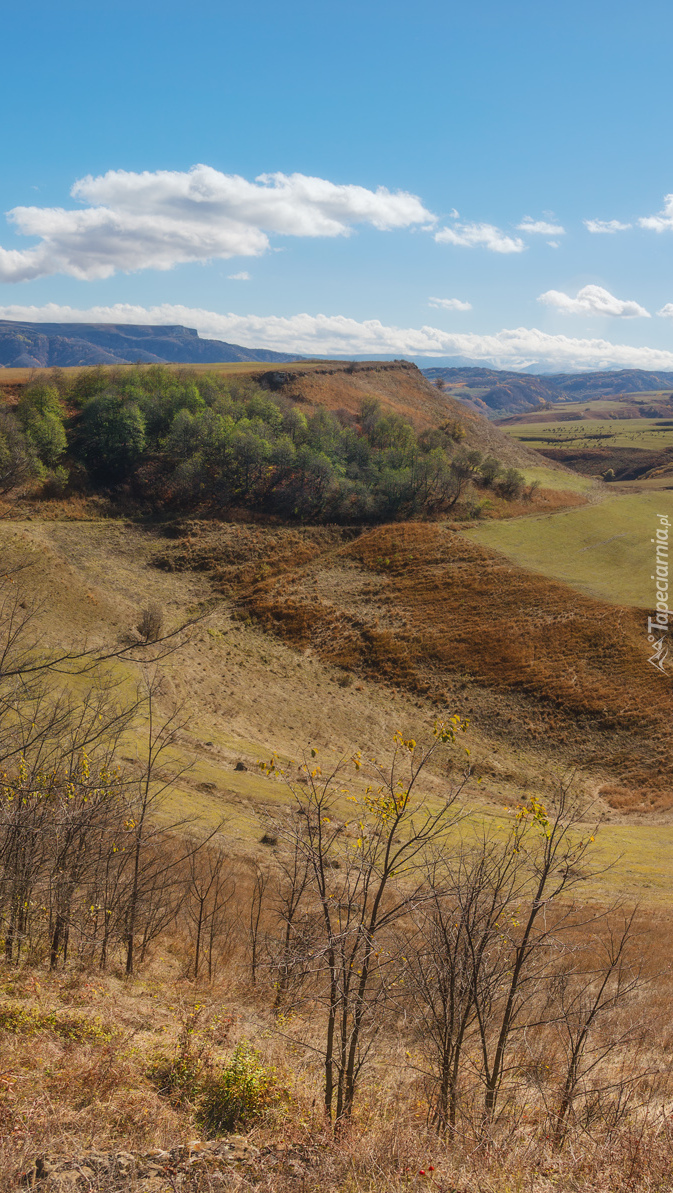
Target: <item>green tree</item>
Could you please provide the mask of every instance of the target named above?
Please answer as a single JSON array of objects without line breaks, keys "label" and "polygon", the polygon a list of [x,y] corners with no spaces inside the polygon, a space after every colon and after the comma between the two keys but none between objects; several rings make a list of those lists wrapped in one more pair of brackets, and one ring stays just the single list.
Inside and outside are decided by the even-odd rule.
[{"label": "green tree", "polygon": [[6,494],[21,486],[40,473],[40,469],[34,451],[21,430],[16,419],[8,411],[0,411],[0,493]]},{"label": "green tree", "polygon": [[103,394],[94,398],[85,406],[76,429],[74,451],[95,479],[103,483],[117,483],[125,479],[142,453],[145,446],[145,424],[142,414],[135,405],[125,405],[115,394]]}]

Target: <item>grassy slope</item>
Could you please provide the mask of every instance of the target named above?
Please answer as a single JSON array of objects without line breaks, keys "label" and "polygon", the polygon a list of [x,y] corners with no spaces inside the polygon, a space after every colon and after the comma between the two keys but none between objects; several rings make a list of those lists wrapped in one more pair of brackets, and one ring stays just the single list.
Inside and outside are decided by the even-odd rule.
[{"label": "grassy slope", "polygon": [[[661,685],[645,693],[640,621],[625,615],[615,636],[614,614],[501,561],[474,545],[463,561],[446,557],[445,545],[461,538],[421,524],[370,531],[365,548],[334,538],[306,544],[312,532],[214,525],[211,533],[241,540],[235,551],[210,542],[208,525],[193,524],[178,544],[113,520],[96,521],[96,511],[81,503],[78,513],[94,521],[59,522],[67,510],[34,507],[31,521],[0,525],[4,556],[31,554],[38,566],[31,572],[34,593],[47,596],[45,637],[109,636],[132,624],[143,602],[158,599],[173,619],[199,607],[206,613],[186,650],[165,665],[173,695],[184,702],[188,723],[180,741],[179,760],[192,766],[171,797],[172,812],[188,809],[215,822],[224,812],[242,851],[258,848],[256,808],[284,797],[280,789],[254,772],[254,762],[276,748],[283,757],[297,757],[309,741],[333,756],[356,745],[380,755],[397,726],[418,736],[444,706],[472,715],[471,745],[482,784],[470,796],[492,816],[528,788],[545,792],[545,770],[575,761],[588,724],[578,704],[603,700],[610,717],[619,717],[625,687],[638,714],[661,701]],[[596,483],[554,465],[541,467],[536,456],[437,391],[412,369],[346,367],[320,363],[292,366],[291,396],[308,404],[356,410],[364,395],[379,395],[385,404],[428,425],[458,414],[468,427],[468,441],[488,451],[509,444],[516,463],[548,490],[573,491],[579,497]],[[628,858],[643,857],[644,871],[630,878],[627,860],[614,872],[627,890],[645,885],[650,831],[633,820],[621,826],[622,810],[643,808],[642,789],[654,775],[652,802],[660,809],[667,807],[667,762],[657,755],[662,734],[643,727],[612,743],[613,730],[589,732],[584,753],[595,753],[583,777],[592,791],[612,784],[615,796],[601,806],[609,821],[604,834],[628,835]],[[551,577],[565,548],[554,536],[574,537],[585,526],[588,546],[612,527],[612,501],[546,518],[543,537],[537,516],[475,527],[476,538],[503,551],[506,537],[545,544],[544,557],[529,565]],[[637,549],[641,502],[621,501],[627,536],[611,545]],[[162,572],[152,565],[156,555],[182,555],[181,572]],[[397,532],[407,539],[416,561],[397,568]],[[564,677],[571,660],[582,677],[580,698]],[[609,563],[621,584],[632,553]],[[289,595],[295,597],[302,616],[282,620]],[[256,625],[237,620],[242,604],[260,618]],[[673,834],[667,812],[657,813],[662,835]],[[650,890],[669,889],[665,865]],[[419,682],[415,670],[431,657],[430,676]],[[353,640],[369,636],[364,654],[352,651]],[[356,682],[350,682],[342,664],[356,668]],[[235,761],[244,760],[249,771],[233,771]],[[128,758],[138,749],[138,740],[129,743]]]},{"label": "grassy slope", "polygon": [[[546,773],[567,767],[581,744],[567,709],[545,707],[517,682],[515,655],[511,680],[503,673],[501,617],[510,617],[510,640],[539,644],[540,659],[523,660],[534,685],[554,684],[554,658],[563,656],[563,636],[550,643],[544,625],[563,614],[564,591],[530,583],[518,572],[505,610],[492,598],[508,572],[478,549],[472,558],[474,583],[466,588],[464,567],[443,563],[445,531],[416,525],[377,530],[350,544],[326,544],[277,581],[255,581],[279,554],[280,530],[264,543],[266,532],[252,527],[198,527],[174,544],[155,534],[108,520],[98,522],[1,524],[0,544],[8,564],[17,553],[37,564],[24,574],[36,597],[50,596],[41,624],[46,641],[75,638],[85,631],[90,641],[112,637],[130,625],[146,600],[159,599],[173,620],[201,607],[205,615],[188,644],[165,664],[170,695],[183,703],[186,720],[175,761],[190,768],[170,794],[166,815],[198,815],[213,824],[225,815],[233,848],[241,855],[263,854],[258,810],[286,799],[283,785],[260,776],[254,765],[275,749],[284,758],[299,758],[309,742],[327,759],[358,745],[372,755],[383,756],[397,727],[420,738],[445,708],[471,716],[469,741],[476,774],[468,795],[473,807],[496,819],[523,791],[547,791]],[[627,850],[606,884],[656,901],[670,893],[673,875],[661,854],[651,855],[652,842],[673,841],[673,825],[667,812],[654,813],[657,829],[637,814],[634,822],[599,799],[600,813],[608,816],[600,837],[606,857]],[[239,583],[263,622],[240,621],[241,598],[221,594],[235,588],[233,567],[222,580],[214,571],[160,571],[152,562],[167,551],[192,552],[198,567],[197,548],[214,556],[214,541],[220,534],[241,536],[240,559],[252,559],[252,569],[244,566]],[[602,756],[600,763],[585,761],[582,780],[593,791],[616,780],[610,752],[627,739],[585,728],[587,745]],[[582,675],[583,695],[616,693],[625,683],[620,674],[600,676],[600,644]],[[288,597],[311,615],[297,635],[292,624],[269,634],[262,626],[281,613]],[[349,659],[357,674],[352,682],[345,668],[344,644],[353,651],[353,626],[361,622],[368,645],[362,657]],[[402,571],[394,558],[402,537],[408,536],[416,563]],[[580,655],[601,628],[601,619],[590,621],[572,648]],[[658,689],[634,691],[631,703],[651,708]],[[143,747],[140,726],[123,750],[131,761]],[[408,666],[430,656],[433,662],[418,684]],[[651,788],[655,806],[666,807],[665,787]],[[127,667],[116,672],[127,684],[136,680],[135,670]],[[531,606],[536,606],[540,628],[530,624]],[[594,604],[583,602],[573,610],[592,612]],[[606,636],[614,635],[614,619],[605,622]],[[250,769],[234,771],[237,760]],[[520,623],[511,623],[518,606]]]},{"label": "grassy slope", "polygon": [[594,419],[581,422],[567,422],[561,421],[511,424],[503,429],[509,434],[530,446],[541,447],[584,447],[639,448],[647,450],[662,450],[673,445],[673,427],[656,427],[654,419]]},{"label": "grassy slope", "polygon": [[578,595],[574,590],[513,566],[502,557],[436,525],[413,523],[377,528],[346,544],[295,556],[279,532],[254,531],[259,559],[254,571],[235,565],[230,526],[203,527],[198,538],[170,546],[171,566],[208,571],[223,591],[234,592],[263,626],[301,649],[318,653],[325,661],[432,699],[438,707],[461,707],[488,738],[560,763],[592,764],[599,787],[601,774],[631,790],[611,793],[615,806],[668,806],[671,799],[668,748],[660,726],[673,709],[668,689],[645,664],[641,615]]},{"label": "grassy slope", "polygon": [[[539,461],[535,455],[480,415],[468,410],[456,399],[432,385],[415,366],[405,363],[361,362],[352,372],[349,366],[333,362],[326,362],[320,367],[304,372],[299,367],[280,390],[288,399],[312,406],[320,405],[357,414],[364,397],[378,397],[384,406],[413,421],[419,427],[434,426],[448,419],[458,419],[464,426],[467,446],[495,455],[506,464],[521,467],[535,467]],[[547,462],[547,469],[566,476],[566,469],[552,462]]]},{"label": "grassy slope", "polygon": [[636,494],[609,496],[602,501],[573,510],[561,511],[553,516],[537,516],[484,523],[466,531],[472,541],[501,552],[517,564],[548,577],[561,580],[582,592],[615,604],[652,608],[652,538],[658,523],[655,516],[659,513],[673,517],[673,491],[654,493],[646,491]]},{"label": "grassy slope", "polygon": [[528,485],[536,481],[541,488],[559,492],[569,492],[583,494],[602,489],[602,483],[592,477],[583,475],[566,470],[553,470],[547,467],[534,466],[530,467],[525,466],[521,469]]}]

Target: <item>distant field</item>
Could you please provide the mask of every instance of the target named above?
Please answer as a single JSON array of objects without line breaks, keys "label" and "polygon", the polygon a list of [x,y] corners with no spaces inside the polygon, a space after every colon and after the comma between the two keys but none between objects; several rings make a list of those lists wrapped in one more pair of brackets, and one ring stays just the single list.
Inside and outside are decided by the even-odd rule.
[{"label": "distant field", "polygon": [[533,448],[561,447],[567,450],[578,448],[584,449],[597,448],[640,448],[646,450],[662,450],[673,445],[673,426],[658,426],[657,422],[669,420],[647,419],[593,420],[579,422],[519,423],[501,426],[504,432]]},{"label": "distant field", "polygon": [[[323,360],[313,361],[281,362],[235,362],[183,364],[167,363],[164,367],[174,370],[185,370],[200,373],[237,373],[264,372],[276,369],[280,371],[289,371],[297,369],[311,369],[327,363]],[[16,385],[26,383],[33,375],[50,374],[51,368],[12,368],[0,367],[0,387],[4,384]],[[93,366],[107,368],[111,370],[135,369],[136,364],[118,364],[120,365]],[[83,368],[92,366],[75,366],[62,369],[66,375],[81,372]]]},{"label": "distant field", "polygon": [[649,393],[626,394],[619,397],[610,397],[559,403],[542,410],[518,414],[510,414],[494,420],[498,426],[517,426],[561,423],[565,426],[576,421],[588,421],[609,419],[631,420],[639,418],[643,409],[662,410],[660,415],[648,415],[648,421],[655,421],[659,418],[673,417],[673,395],[668,391],[653,391]]},{"label": "distant field", "polygon": [[649,491],[636,494],[611,495],[601,502],[554,514],[483,523],[465,533],[476,543],[500,551],[515,563],[548,577],[561,580],[584,593],[614,603],[646,608],[652,608],[652,537],[657,524],[656,513],[665,513],[673,519],[673,491],[654,493]]}]

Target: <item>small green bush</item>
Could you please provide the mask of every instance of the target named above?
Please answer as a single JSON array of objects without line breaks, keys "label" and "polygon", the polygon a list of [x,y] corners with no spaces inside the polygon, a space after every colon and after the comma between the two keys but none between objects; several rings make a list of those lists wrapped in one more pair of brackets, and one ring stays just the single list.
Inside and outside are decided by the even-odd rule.
[{"label": "small green bush", "polygon": [[59,465],[52,469],[47,470],[42,489],[42,496],[47,498],[52,497],[58,497],[62,496],[66,489],[69,481],[69,473],[67,469]]},{"label": "small green bush", "polygon": [[203,1067],[201,1058],[184,1051],[172,1056],[161,1054],[155,1058],[148,1072],[148,1076],[160,1094],[168,1098],[174,1107],[188,1101],[196,1101],[200,1092]]},{"label": "small green bush", "polygon": [[42,1031],[49,1031],[61,1039],[98,1044],[106,1044],[112,1041],[116,1033],[115,1029],[103,1023],[98,1017],[90,1018],[74,1014],[63,1013],[53,1010],[43,1012],[36,1008],[5,1004],[0,1009],[0,1030],[13,1034],[33,1035]]},{"label": "small green bush", "polygon": [[236,1048],[228,1065],[218,1073],[210,1074],[205,1081],[199,1108],[199,1120],[204,1127],[213,1132],[227,1132],[258,1117],[279,1100],[274,1068],[264,1066],[260,1055],[247,1041],[242,1041]]}]

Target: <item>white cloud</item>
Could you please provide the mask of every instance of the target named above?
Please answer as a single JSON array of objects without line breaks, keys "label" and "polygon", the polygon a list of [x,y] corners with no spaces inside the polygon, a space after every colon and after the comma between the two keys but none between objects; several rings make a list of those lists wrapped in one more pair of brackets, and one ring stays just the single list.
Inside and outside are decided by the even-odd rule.
[{"label": "white cloud", "polygon": [[673,303],[666,303],[657,313],[657,315],[662,317],[669,318],[673,318]]},{"label": "white cloud", "polygon": [[251,280],[251,274],[247,271],[241,271],[234,274],[228,275],[228,280],[246,281]]},{"label": "white cloud", "polygon": [[560,225],[541,220],[535,220],[531,217],[526,216],[518,226],[517,224],[517,229],[526,233],[550,236],[565,235],[565,228]]},{"label": "white cloud", "polygon": [[496,226],[485,223],[460,223],[452,227],[445,227],[437,231],[434,238],[437,243],[448,243],[465,247],[475,247],[480,246],[494,252],[503,253],[518,253],[524,251],[526,246],[521,238],[509,236]]},{"label": "white cloud", "polygon": [[430,297],[428,301],[428,305],[435,308],[447,310],[468,311],[472,309],[472,305],[470,302],[461,300],[456,298],[444,298]]},{"label": "white cloud", "polygon": [[620,231],[628,230],[633,226],[629,223],[623,223],[615,219],[606,221],[600,220],[586,219],[583,221],[589,233],[600,234],[614,234]]},{"label": "white cloud", "polygon": [[547,291],[538,297],[538,301],[555,308],[563,313],[572,315],[621,317],[625,318],[650,317],[649,312],[635,301],[618,299],[607,290],[597,285],[588,285],[579,290],[575,298],[556,290]]},{"label": "white cloud", "polygon": [[16,207],[7,215],[20,234],[40,238],[36,247],[21,250],[0,248],[0,282],[18,282],[62,272],[86,281],[110,277],[116,272],[148,268],[167,270],[177,264],[238,256],[259,256],[269,248],[269,236],[330,237],[349,235],[354,224],[366,223],[382,231],[435,223],[435,217],[425,209],[417,195],[380,187],[373,191],[360,186],[339,184],[300,174],[263,174],[252,183],[237,175],[227,175],[202,164],[186,172],[168,171],[133,173],[118,169],[97,177],[88,176],[74,183],[71,196],[90,205],[82,209]]},{"label": "white cloud", "polygon": [[669,194],[664,197],[664,206],[662,211],[655,216],[641,218],[637,221],[640,227],[660,232],[673,230],[673,194]]},{"label": "white cloud", "polygon": [[358,321],[341,315],[312,315],[304,313],[288,317],[227,314],[169,304],[148,308],[127,304],[79,310],[51,303],[42,307],[13,305],[0,308],[0,318],[41,322],[102,322],[151,324],[182,324],[197,329],[202,336],[257,347],[262,347],[299,354],[340,355],[386,354],[435,356],[458,355],[516,369],[534,364],[550,370],[641,368],[651,370],[673,370],[673,351],[615,343],[602,339],[584,339],[550,334],[535,328],[504,329],[494,334],[450,333],[433,327],[401,328],[384,324],[377,320]]}]

